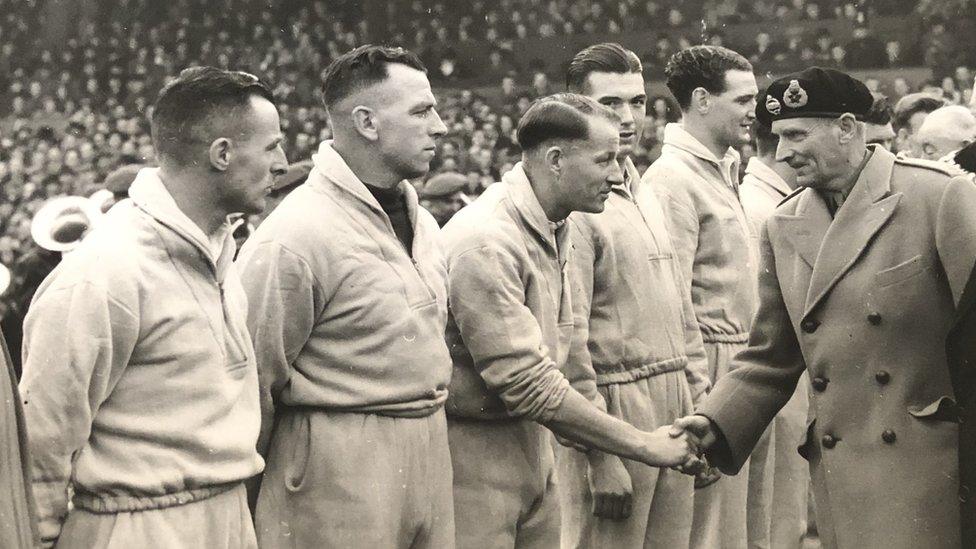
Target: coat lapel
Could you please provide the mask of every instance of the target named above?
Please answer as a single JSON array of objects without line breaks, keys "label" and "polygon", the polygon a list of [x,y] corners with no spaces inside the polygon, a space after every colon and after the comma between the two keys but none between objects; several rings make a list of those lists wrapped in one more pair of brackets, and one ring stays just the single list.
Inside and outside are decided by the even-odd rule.
[{"label": "coat lapel", "polygon": [[[813,270],[807,294],[804,316],[808,314],[823,300],[833,287],[855,263],[874,236],[891,217],[902,195],[890,193],[890,180],[895,156],[875,148],[871,158],[860,174],[846,202],[838,211],[834,220],[829,225],[823,237]],[[826,210],[820,195],[813,197]]]},{"label": "coat lapel", "polygon": [[816,192],[807,189],[797,198],[798,202],[795,214],[778,213],[774,214],[775,223],[782,228],[781,232],[798,254],[807,264],[812,269],[815,264],[824,238],[831,223],[832,219],[823,201]]}]

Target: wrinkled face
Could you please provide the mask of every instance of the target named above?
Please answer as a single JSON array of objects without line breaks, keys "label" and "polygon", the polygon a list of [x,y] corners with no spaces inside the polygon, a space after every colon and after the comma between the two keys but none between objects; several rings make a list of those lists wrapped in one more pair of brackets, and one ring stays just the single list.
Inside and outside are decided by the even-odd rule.
[{"label": "wrinkled face", "polygon": [[274,105],[266,99],[254,95],[250,102],[250,108],[240,110],[242,119],[232,126],[237,130],[231,138],[230,152],[224,180],[217,188],[219,206],[228,213],[258,214],[265,209],[267,197],[271,191],[275,178],[285,173],[287,169],[287,161],[282,146],[283,141],[278,114]]},{"label": "wrinkled face", "polygon": [[392,63],[387,66],[388,78],[370,89],[376,96],[374,112],[378,138],[379,154],[387,167],[401,179],[412,179],[423,176],[429,171],[430,163],[436,151],[436,140],[446,133],[447,129],[435,109],[436,102],[425,73],[402,64]]},{"label": "wrinkled face", "polygon": [[838,126],[832,120],[813,118],[795,118],[783,120],[777,120],[772,123],[772,132],[780,138],[775,160],[785,162],[796,172],[797,186],[818,189],[828,189],[827,184],[845,173],[846,151],[845,146],[841,143]]},{"label": "wrinkled face", "polygon": [[725,73],[725,92],[710,95],[709,108],[707,115],[708,125],[719,144],[737,148],[751,140],[750,127],[755,119],[756,97],[759,92],[754,75],[748,71],[730,70]]},{"label": "wrinkled face", "polygon": [[589,139],[569,142],[563,147],[563,158],[562,175],[559,182],[561,207],[566,211],[579,211],[591,213],[602,212],[613,185],[623,183],[623,175],[618,162],[619,144],[619,127],[602,117],[589,116]]},{"label": "wrinkled face", "polygon": [[623,158],[631,155],[643,133],[647,102],[642,73],[626,73],[592,72],[587,77],[583,90],[586,95],[616,112],[621,120],[619,135],[619,155]]},{"label": "wrinkled face", "polygon": [[959,134],[959,132],[947,132],[940,135],[935,132],[924,131],[915,136],[920,152],[920,158],[937,161],[949,154],[962,148],[973,141],[973,139]]}]

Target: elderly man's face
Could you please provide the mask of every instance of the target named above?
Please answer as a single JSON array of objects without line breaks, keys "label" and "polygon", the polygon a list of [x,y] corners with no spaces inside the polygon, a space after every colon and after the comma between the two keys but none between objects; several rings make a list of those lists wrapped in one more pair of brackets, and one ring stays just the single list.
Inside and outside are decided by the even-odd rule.
[{"label": "elderly man's face", "polygon": [[839,126],[832,120],[816,118],[794,118],[782,120],[777,120],[772,123],[772,132],[780,138],[776,153],[776,160],[787,163],[796,173],[797,186],[828,190],[837,190],[829,188],[830,183],[846,172],[847,144],[841,143]]}]

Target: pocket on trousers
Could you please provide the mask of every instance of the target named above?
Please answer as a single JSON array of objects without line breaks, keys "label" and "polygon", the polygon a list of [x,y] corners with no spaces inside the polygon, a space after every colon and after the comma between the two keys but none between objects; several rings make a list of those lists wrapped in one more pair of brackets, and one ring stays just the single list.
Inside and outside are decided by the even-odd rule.
[{"label": "pocket on trousers", "polygon": [[300,491],[304,485],[309,466],[311,449],[310,417],[306,414],[294,414],[291,419],[294,423],[291,439],[290,449],[285,451],[287,456],[284,478],[286,489],[292,492]]}]

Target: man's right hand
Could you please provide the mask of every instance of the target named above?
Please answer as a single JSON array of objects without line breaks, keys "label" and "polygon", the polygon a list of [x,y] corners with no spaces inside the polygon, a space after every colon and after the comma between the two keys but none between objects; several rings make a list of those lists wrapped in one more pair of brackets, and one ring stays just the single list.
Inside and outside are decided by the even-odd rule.
[{"label": "man's right hand", "polygon": [[[714,445],[717,440],[716,430],[710,419],[705,416],[696,414],[683,417],[675,421],[669,428],[669,435],[673,437],[688,437],[696,449],[696,454],[699,456]],[[695,459],[679,464],[676,468],[685,474],[698,475],[708,468],[707,463],[700,459]]]},{"label": "man's right hand", "polygon": [[696,460],[697,448],[690,437],[682,431],[675,434],[671,434],[672,427],[663,426],[652,432],[642,432],[643,438],[643,449],[640,461],[648,465],[658,467],[677,467]]}]

